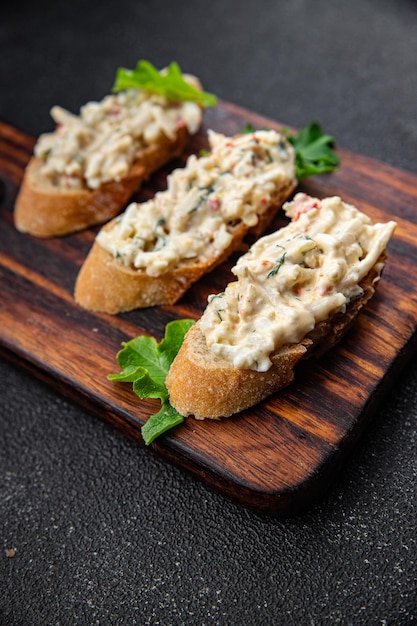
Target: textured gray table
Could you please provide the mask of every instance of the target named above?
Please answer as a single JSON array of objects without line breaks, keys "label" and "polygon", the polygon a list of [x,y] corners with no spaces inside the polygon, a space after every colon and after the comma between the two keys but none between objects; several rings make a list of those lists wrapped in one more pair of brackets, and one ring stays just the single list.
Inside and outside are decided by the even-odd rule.
[{"label": "textured gray table", "polygon": [[[325,499],[305,515],[285,520],[261,518],[206,489],[198,481],[158,459],[10,364],[0,361],[1,400],[0,479],[0,519],[2,550],[0,557],[0,623],[13,625],[78,624],[356,624],[403,625],[417,622],[416,473],[417,366],[412,364],[405,372]],[[176,58],[182,68],[200,76],[206,88],[223,98],[295,127],[316,119],[337,138],[339,145],[416,173],[417,164],[417,5],[410,0],[352,0],[348,3],[300,0],[284,3],[268,1],[121,1],[116,3],[40,2],[9,4],[0,21],[0,118],[34,135],[50,128],[49,108],[56,102],[74,111],[89,99],[99,99],[110,89],[116,66],[133,67],[139,58],[148,58],[161,67]]]}]

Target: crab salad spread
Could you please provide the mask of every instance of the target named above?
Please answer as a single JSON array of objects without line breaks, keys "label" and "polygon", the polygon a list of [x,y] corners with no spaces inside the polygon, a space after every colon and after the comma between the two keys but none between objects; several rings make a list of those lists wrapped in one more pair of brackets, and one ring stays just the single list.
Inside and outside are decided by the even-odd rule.
[{"label": "crab salad spread", "polygon": [[370,218],[338,197],[319,200],[298,192],[293,201],[284,205],[285,214],[293,219],[287,226],[258,240],[238,261],[232,271],[238,280],[229,284],[223,293],[210,296],[208,305],[200,321],[200,326],[209,347],[215,354],[231,362],[235,367],[267,372],[271,365],[270,355],[284,344],[298,343],[321,321],[338,312],[344,312],[349,301],[361,295],[360,282],[378,261],[397,225],[392,221],[384,224],[371,222]]},{"label": "crab salad spread", "polygon": [[249,228],[256,226],[260,215],[268,209],[282,190],[293,186],[295,179],[294,152],[292,147],[281,134],[273,130],[246,133],[230,138],[210,130],[209,134],[210,152],[198,158],[194,154],[189,157],[185,167],[174,170],[168,178],[167,189],[158,193],[150,200],[142,204],[131,203],[126,210],[109,229],[103,228],[97,236],[97,242],[125,266],[144,270],[150,276],[159,276],[187,260],[197,259],[200,264],[217,257],[232,244],[234,228],[241,222]]},{"label": "crab salad spread", "polygon": [[200,106],[193,102],[171,102],[161,95],[151,94],[138,89],[129,89],[119,93],[108,95],[98,102],[89,102],[82,107],[79,115],[74,115],[58,105],[51,109],[51,115],[56,124],[55,131],[41,135],[35,147],[35,155],[44,161],[41,172],[55,186],[72,189],[96,189],[106,182],[119,180],[126,176],[133,163],[143,149],[158,143],[162,135],[174,141],[179,128],[185,126],[191,134],[195,134],[201,125],[202,113]]}]

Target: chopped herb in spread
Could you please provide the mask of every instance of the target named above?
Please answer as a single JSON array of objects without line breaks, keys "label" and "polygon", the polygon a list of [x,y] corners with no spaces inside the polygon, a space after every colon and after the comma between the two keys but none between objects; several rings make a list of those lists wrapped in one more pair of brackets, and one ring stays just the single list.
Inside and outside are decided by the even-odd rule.
[{"label": "chopped herb in spread", "polygon": [[269,278],[276,275],[281,267],[285,260],[286,252],[284,252],[277,262],[273,269],[267,274],[267,278]]}]

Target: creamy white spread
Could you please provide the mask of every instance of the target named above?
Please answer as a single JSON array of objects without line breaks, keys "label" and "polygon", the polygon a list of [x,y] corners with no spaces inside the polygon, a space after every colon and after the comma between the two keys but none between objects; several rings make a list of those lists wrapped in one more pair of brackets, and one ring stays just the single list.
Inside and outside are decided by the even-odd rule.
[{"label": "creamy white spread", "polygon": [[201,329],[211,350],[238,368],[267,371],[271,365],[270,355],[284,344],[297,343],[322,320],[339,311],[343,312],[350,300],[361,295],[362,291],[358,284],[378,261],[397,225],[392,221],[384,224],[372,223],[368,216],[336,197],[319,200],[298,192],[293,201],[284,205],[285,214],[293,219],[287,226],[257,241],[246,254],[242,256],[232,270],[238,280],[229,284],[223,293],[209,297],[209,303],[200,321]]},{"label": "creamy white spread", "polygon": [[115,94],[108,95],[98,102],[89,102],[80,109],[79,115],[74,115],[58,105],[52,108],[51,115],[56,124],[55,132],[42,134],[35,147],[35,155],[45,160],[41,172],[52,184],[65,188],[79,189],[84,188],[96,189],[104,183],[110,181],[118,181],[127,175],[132,164],[144,148],[156,144],[163,135],[174,140],[179,128],[185,125],[191,134],[195,134],[201,125],[202,112],[198,104],[191,102],[173,102],[160,95],[149,94],[137,89],[131,89]]},{"label": "creamy white spread", "polygon": [[210,153],[199,158],[194,155],[190,156],[185,167],[174,170],[168,178],[167,189],[158,193],[150,200],[141,204],[131,203],[112,228],[101,230],[97,238],[97,242],[124,265],[145,270],[151,276],[159,276],[188,259],[197,259],[202,263],[217,256],[231,244],[235,225],[242,222],[249,227],[256,226],[260,214],[265,211],[280,191],[295,181],[294,150],[280,133],[270,130],[244,134],[231,138],[209,130]]}]

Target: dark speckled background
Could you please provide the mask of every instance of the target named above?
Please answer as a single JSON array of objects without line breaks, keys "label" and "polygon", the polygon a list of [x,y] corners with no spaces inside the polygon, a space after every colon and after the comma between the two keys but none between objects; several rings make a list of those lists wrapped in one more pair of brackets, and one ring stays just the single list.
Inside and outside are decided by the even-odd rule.
[{"label": "dark speckled background", "polygon": [[[16,626],[99,624],[298,625],[346,624],[407,625],[417,621],[416,476],[417,367],[413,363],[402,375],[391,396],[351,456],[340,478],[319,505],[302,516],[285,520],[261,518],[210,491],[190,476],[162,461],[12,365],[0,361],[0,542],[0,624]],[[10,3],[2,8],[0,23],[0,118],[35,136],[52,127],[48,109],[56,102],[76,112],[85,101],[100,98],[111,89],[116,66],[133,67],[139,58],[148,58],[160,67],[176,59],[184,70],[199,75],[207,89],[226,99],[297,128],[316,118],[341,146],[417,173],[417,3],[411,0],[340,0],[243,1],[186,1],[51,2],[41,1]],[[14,547],[14,558],[5,554]]]}]

